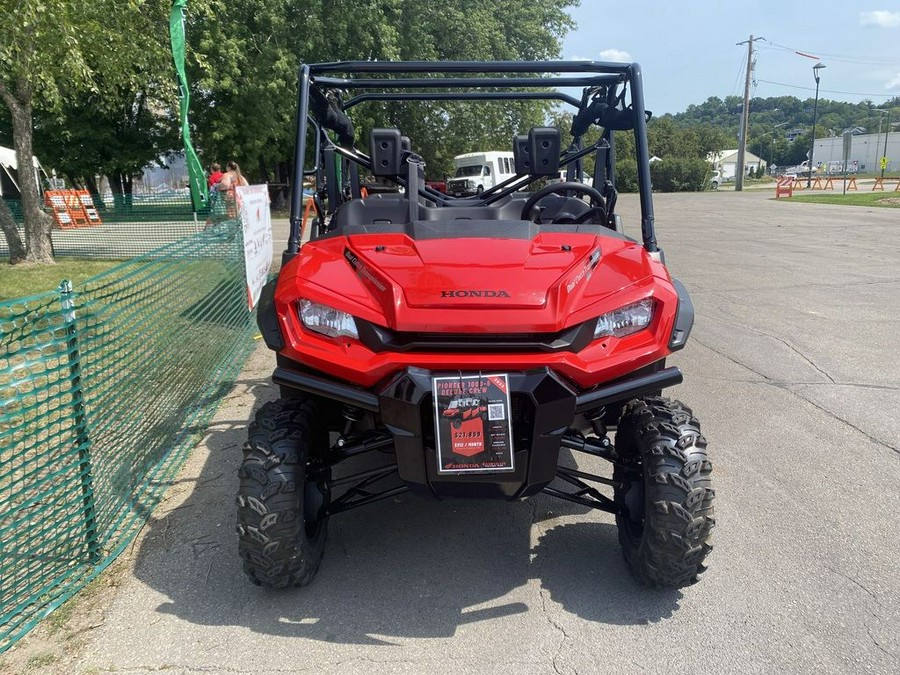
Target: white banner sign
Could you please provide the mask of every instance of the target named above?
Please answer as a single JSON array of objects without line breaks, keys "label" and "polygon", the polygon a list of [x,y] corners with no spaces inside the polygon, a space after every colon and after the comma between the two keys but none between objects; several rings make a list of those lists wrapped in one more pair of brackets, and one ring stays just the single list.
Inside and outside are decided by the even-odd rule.
[{"label": "white banner sign", "polygon": [[236,186],[235,195],[243,228],[248,307],[251,311],[257,304],[263,287],[266,283],[273,259],[273,244],[268,190],[267,185]]}]

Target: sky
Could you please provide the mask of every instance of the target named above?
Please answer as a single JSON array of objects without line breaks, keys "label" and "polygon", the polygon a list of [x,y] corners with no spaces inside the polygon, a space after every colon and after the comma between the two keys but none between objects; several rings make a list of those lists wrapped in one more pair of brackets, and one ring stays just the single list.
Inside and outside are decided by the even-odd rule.
[{"label": "sky", "polygon": [[751,84],[751,96],[762,97],[792,95],[804,100],[815,95],[814,66],[818,61],[795,51],[818,57],[826,67],[820,70],[820,98],[856,102],[868,99],[878,105],[891,97],[900,95],[900,2],[857,0],[733,0],[722,2],[675,0],[581,0],[581,6],[570,11],[577,27],[564,38],[561,57],[568,59],[635,61],[642,66],[646,107],[657,115],[680,112],[711,97],[742,96],[748,46],[735,44],[749,39],[750,35],[766,38],[755,43],[756,66],[753,74],[756,85]]}]

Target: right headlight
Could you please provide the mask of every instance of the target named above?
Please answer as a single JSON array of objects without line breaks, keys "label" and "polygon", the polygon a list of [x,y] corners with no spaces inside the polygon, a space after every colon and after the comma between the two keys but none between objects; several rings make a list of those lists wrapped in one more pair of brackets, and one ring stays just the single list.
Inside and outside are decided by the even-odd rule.
[{"label": "right headlight", "polygon": [[304,326],[310,330],[333,338],[340,337],[346,337],[358,339],[358,332],[353,317],[348,313],[317,303],[304,299],[299,299],[299,315]]},{"label": "right headlight", "polygon": [[609,312],[598,318],[594,333],[594,339],[608,336],[623,337],[639,331],[647,327],[652,320],[654,308],[654,301],[651,297]]}]

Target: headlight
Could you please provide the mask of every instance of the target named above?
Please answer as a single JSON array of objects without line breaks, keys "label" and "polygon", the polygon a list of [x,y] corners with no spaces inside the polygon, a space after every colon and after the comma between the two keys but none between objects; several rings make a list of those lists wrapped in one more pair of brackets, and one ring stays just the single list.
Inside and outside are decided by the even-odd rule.
[{"label": "headlight", "polygon": [[467,187],[471,188],[475,187],[475,181],[471,180],[467,180],[465,183]]},{"label": "headlight", "polygon": [[653,298],[648,298],[605,314],[598,318],[594,334],[594,339],[607,336],[622,337],[634,333],[647,327],[650,323],[653,315],[654,303]]},{"label": "headlight", "polygon": [[304,326],[310,330],[331,337],[347,337],[358,339],[358,334],[353,317],[348,313],[314,302],[302,298],[299,302],[301,320]]}]

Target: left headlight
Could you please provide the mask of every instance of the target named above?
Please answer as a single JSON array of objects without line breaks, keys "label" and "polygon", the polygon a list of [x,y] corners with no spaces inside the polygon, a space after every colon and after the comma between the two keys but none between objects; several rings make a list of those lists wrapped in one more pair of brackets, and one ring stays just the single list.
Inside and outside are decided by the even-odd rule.
[{"label": "left headlight", "polygon": [[621,337],[629,335],[645,328],[649,325],[653,316],[654,302],[651,297],[604,314],[598,318],[594,334],[594,339],[609,336]]},{"label": "left headlight", "polygon": [[348,313],[317,303],[304,299],[299,300],[299,313],[303,325],[310,330],[331,337],[347,337],[358,339],[358,332],[353,317]]}]

